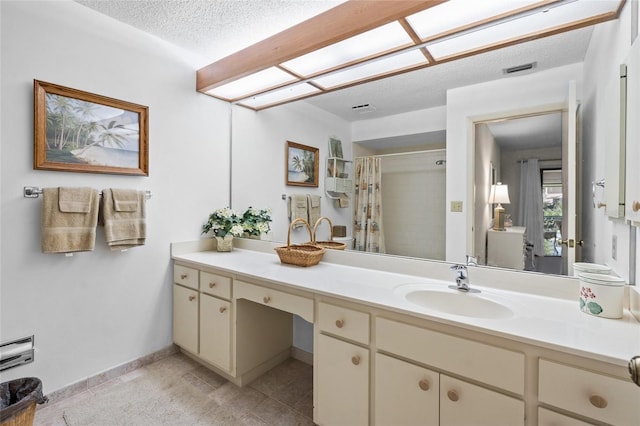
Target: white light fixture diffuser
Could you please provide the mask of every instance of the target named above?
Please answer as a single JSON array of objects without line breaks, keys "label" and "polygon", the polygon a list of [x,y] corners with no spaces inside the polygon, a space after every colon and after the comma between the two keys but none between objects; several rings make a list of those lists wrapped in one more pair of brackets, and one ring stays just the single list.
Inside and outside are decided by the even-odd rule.
[{"label": "white light fixture diffuser", "polygon": [[406,52],[351,68],[321,77],[312,80],[317,84],[325,88],[333,88],[357,81],[365,78],[369,78],[390,73],[397,70],[401,70],[409,67],[428,64],[428,62],[422,53],[417,49]]},{"label": "white light fixture diffuser", "polygon": [[410,37],[398,22],[393,22],[347,39],[283,63],[281,65],[299,75],[307,76],[376,54],[396,48],[412,45],[412,41]]},{"label": "white light fixture diffuser", "polygon": [[545,12],[541,11],[537,13],[525,16],[488,27],[462,35],[431,44],[427,47],[434,57],[439,59],[519,37],[568,24],[597,15],[615,11],[619,2],[611,0],[602,0],[598,1],[588,0],[577,0],[557,7],[551,7]]},{"label": "white light fixture diffuser", "polygon": [[457,0],[451,0],[407,17],[407,20],[419,36],[423,40],[431,36],[472,23],[484,20],[503,13],[518,9],[525,6],[540,2],[540,0],[503,0],[481,1]]},{"label": "white light fixture diffuser", "polygon": [[241,100],[238,104],[255,109],[259,109],[266,106],[283,101],[290,100],[321,91],[314,86],[304,83],[299,84],[264,94]]},{"label": "white light fixture diffuser", "polygon": [[228,100],[236,99],[243,96],[286,83],[293,82],[297,79],[290,74],[275,67],[272,67],[250,75],[221,86],[206,91],[205,93]]}]

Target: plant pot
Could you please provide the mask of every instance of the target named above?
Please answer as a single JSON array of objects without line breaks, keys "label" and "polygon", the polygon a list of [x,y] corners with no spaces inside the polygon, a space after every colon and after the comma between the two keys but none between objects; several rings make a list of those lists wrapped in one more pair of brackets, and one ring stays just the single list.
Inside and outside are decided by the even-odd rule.
[{"label": "plant pot", "polygon": [[218,252],[231,252],[233,249],[233,235],[228,234],[223,237],[220,237],[216,236],[217,245],[216,247]]}]

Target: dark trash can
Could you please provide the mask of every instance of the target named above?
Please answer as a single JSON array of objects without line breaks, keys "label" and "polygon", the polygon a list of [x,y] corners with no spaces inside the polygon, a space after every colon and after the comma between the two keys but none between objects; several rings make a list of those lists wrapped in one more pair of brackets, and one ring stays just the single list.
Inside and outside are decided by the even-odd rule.
[{"label": "dark trash can", "polygon": [[33,377],[27,377],[0,383],[0,426],[22,426],[33,425],[36,404],[44,404],[48,399],[42,394],[42,384],[40,379]]}]

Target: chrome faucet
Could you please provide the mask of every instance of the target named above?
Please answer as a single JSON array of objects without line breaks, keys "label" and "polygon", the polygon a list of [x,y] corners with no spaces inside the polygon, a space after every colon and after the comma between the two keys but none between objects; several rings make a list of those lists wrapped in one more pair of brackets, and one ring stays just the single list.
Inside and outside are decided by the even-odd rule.
[{"label": "chrome faucet", "polygon": [[450,269],[456,272],[456,286],[448,286],[451,288],[455,289],[459,291],[467,292],[470,290],[468,281],[467,268],[465,265],[456,264],[452,266],[451,265]]},{"label": "chrome faucet", "polygon": [[468,292],[477,293],[481,291],[474,289],[469,288],[469,280],[468,275],[467,266],[477,266],[477,258],[467,255],[466,257],[467,265],[457,264],[453,265],[449,268],[456,272],[456,286],[451,285],[448,287],[462,292]]}]

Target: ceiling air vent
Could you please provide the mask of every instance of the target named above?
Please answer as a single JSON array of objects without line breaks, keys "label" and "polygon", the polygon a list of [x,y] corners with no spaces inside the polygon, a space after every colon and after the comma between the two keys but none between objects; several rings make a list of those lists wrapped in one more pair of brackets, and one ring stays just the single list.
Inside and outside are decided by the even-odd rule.
[{"label": "ceiling air vent", "polygon": [[534,69],[536,67],[537,63],[538,62],[530,62],[532,63],[525,64],[503,69],[503,74],[511,74],[520,72]]},{"label": "ceiling air vent", "polygon": [[374,105],[370,104],[366,103],[368,104],[364,104],[353,106],[351,108],[353,112],[357,112],[361,114],[372,112],[376,110],[376,108]]}]

